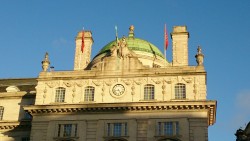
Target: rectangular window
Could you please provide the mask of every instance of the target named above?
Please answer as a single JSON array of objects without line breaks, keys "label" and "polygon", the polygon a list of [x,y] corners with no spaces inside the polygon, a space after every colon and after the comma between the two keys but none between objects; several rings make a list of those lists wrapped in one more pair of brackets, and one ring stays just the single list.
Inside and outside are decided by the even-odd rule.
[{"label": "rectangular window", "polygon": [[177,122],[158,122],[157,127],[157,135],[160,136],[174,136],[179,134],[179,123]]},{"label": "rectangular window", "polygon": [[62,87],[60,87],[56,89],[55,102],[64,102],[65,97],[65,93],[66,89]]},{"label": "rectangular window", "polygon": [[58,124],[58,128],[57,137],[76,137],[77,135],[77,124]]},{"label": "rectangular window", "polygon": [[107,123],[107,128],[106,135],[109,136],[119,137],[124,136],[128,136],[128,128],[127,123]]},{"label": "rectangular window", "polygon": [[28,137],[22,137],[21,141],[30,141],[30,138]]},{"label": "rectangular window", "polygon": [[84,101],[94,101],[94,94],[95,90],[94,87],[90,86],[89,86],[85,88]]},{"label": "rectangular window", "polygon": [[154,93],[155,93],[154,89],[154,85],[148,84],[144,86],[144,100],[153,100],[154,98]]},{"label": "rectangular window", "polygon": [[2,106],[0,106],[0,120],[3,120],[4,107]]}]

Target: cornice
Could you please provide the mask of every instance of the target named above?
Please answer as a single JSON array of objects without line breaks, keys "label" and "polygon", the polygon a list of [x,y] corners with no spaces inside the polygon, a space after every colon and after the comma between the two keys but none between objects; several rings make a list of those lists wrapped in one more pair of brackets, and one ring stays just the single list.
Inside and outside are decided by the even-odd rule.
[{"label": "cornice", "polygon": [[19,129],[23,130],[25,128],[31,128],[31,121],[20,121],[22,122],[16,121],[0,121],[0,131],[3,130],[8,130]]},{"label": "cornice", "polygon": [[42,105],[24,106],[25,111],[26,111],[33,115],[48,114],[54,114],[81,113],[102,113],[125,112],[140,112],[167,111],[171,112],[172,111],[207,111],[208,113],[208,124],[212,126],[215,122],[216,114],[216,108],[217,102],[215,101],[174,101],[165,102],[167,101],[161,102],[141,102],[133,103],[135,102],[119,103],[102,103],[80,104],[62,104],[46,105]]},{"label": "cornice", "polygon": [[171,76],[176,76],[195,75],[206,75],[206,71],[202,70],[197,70],[195,69],[199,67],[195,67],[193,66],[188,70],[184,68],[179,70],[177,69],[172,69],[164,68],[159,69],[155,68],[155,70],[149,69],[141,70],[137,70],[125,72],[117,71],[105,71],[107,72],[99,71],[86,70],[78,71],[71,71],[45,72],[41,72],[39,76],[38,81],[45,80],[60,80],[65,79],[63,80],[78,79],[97,79],[102,78],[100,79],[113,78],[126,78],[131,77],[129,78],[140,77],[146,77],[144,76],[151,77]]}]

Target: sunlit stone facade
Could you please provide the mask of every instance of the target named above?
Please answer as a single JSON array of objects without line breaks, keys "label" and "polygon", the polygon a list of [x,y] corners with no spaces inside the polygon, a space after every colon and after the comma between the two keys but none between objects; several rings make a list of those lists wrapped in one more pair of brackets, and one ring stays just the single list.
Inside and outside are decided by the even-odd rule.
[{"label": "sunlit stone facade", "polygon": [[[157,47],[151,43],[134,36],[134,27],[131,26],[127,37],[118,38],[103,47],[97,55],[91,60],[91,53],[93,41],[92,33],[88,31],[78,33],[76,39],[76,45],[74,65],[74,70],[70,71],[48,71],[50,61],[47,53],[43,62],[43,70],[36,79],[4,79],[0,81],[1,92],[0,97],[0,132],[0,140],[7,141],[20,140],[24,141],[28,140],[37,141],[208,141],[208,126],[215,124],[216,108],[216,101],[212,100],[207,100],[206,81],[206,72],[203,65],[203,60],[204,56],[199,48],[196,56],[197,64],[192,66],[188,64],[188,41],[189,35],[186,26],[175,26],[171,34],[173,45],[173,62],[168,62]],[[82,43],[84,43],[84,51],[82,52]],[[190,50],[196,50],[192,47]],[[1,107],[4,109],[1,113]],[[82,37],[84,34],[84,42]]]}]

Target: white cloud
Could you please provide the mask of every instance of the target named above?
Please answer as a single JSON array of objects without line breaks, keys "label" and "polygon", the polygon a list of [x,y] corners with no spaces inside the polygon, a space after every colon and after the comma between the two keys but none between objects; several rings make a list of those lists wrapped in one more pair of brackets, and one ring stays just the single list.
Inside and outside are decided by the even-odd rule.
[{"label": "white cloud", "polygon": [[54,40],[52,43],[53,47],[59,47],[64,46],[68,46],[72,44],[72,42],[68,41],[67,40],[63,38],[61,38]]}]

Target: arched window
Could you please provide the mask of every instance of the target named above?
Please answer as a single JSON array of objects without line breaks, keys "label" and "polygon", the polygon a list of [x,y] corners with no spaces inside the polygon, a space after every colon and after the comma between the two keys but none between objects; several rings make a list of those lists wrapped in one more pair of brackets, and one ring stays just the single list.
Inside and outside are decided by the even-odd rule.
[{"label": "arched window", "polygon": [[62,87],[60,87],[56,88],[55,102],[64,102],[65,100],[65,93],[66,89]]},{"label": "arched window", "polygon": [[181,83],[177,83],[175,86],[175,99],[185,99],[186,97],[186,88],[185,84]]},{"label": "arched window", "polygon": [[3,106],[0,106],[0,120],[4,119],[3,118],[4,108]]},{"label": "arched window", "polygon": [[91,86],[87,86],[86,88],[85,86],[84,100],[85,101],[94,101],[94,96],[95,88]]},{"label": "arched window", "polygon": [[155,92],[154,87],[154,85],[148,84],[147,83],[144,87],[144,100],[150,100],[154,99]]}]

